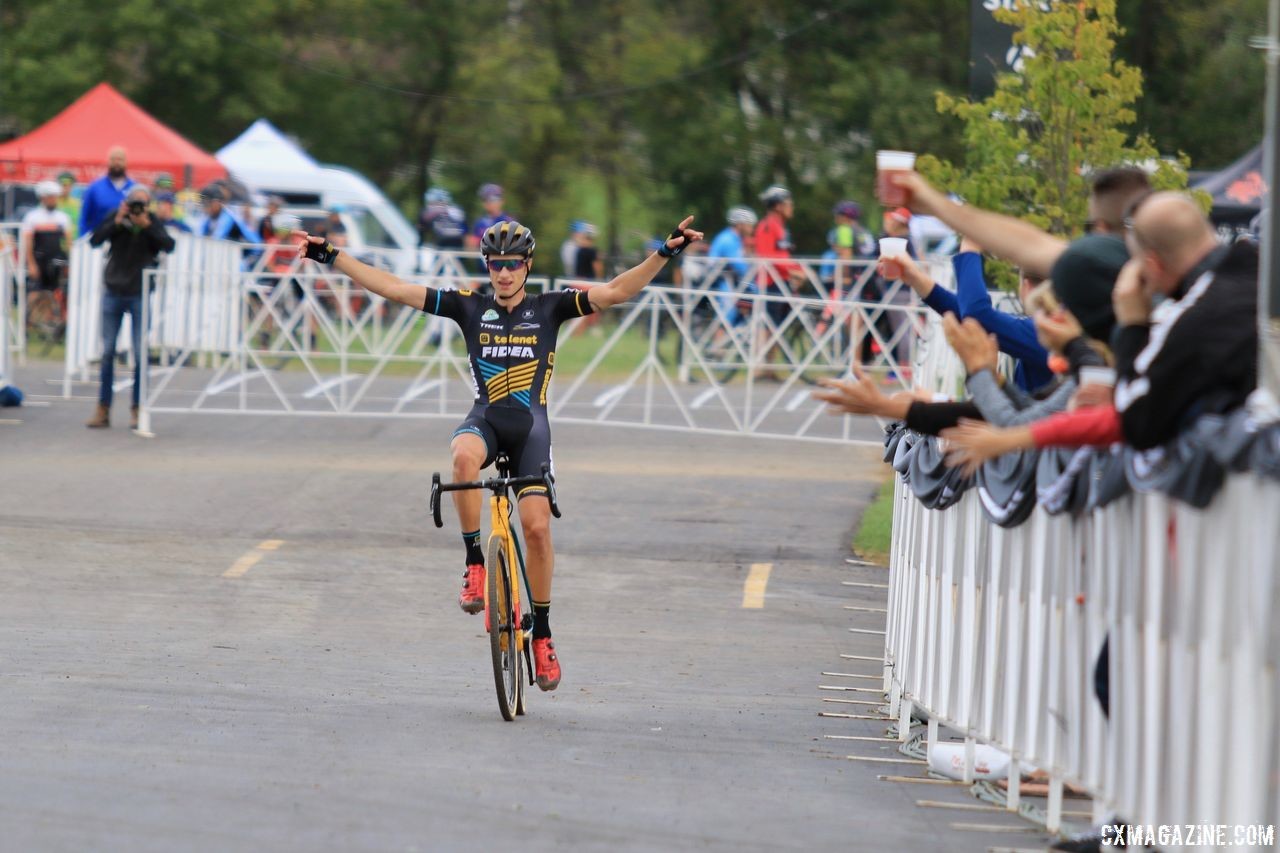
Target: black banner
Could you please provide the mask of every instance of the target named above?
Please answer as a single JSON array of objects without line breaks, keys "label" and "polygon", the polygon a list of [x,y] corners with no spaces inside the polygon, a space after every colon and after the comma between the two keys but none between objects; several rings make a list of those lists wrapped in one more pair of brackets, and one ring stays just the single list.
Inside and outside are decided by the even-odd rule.
[{"label": "black banner", "polygon": [[1002,8],[1013,9],[1021,0],[971,0],[970,77],[970,97],[974,100],[984,99],[994,93],[996,74],[1019,70],[1022,49],[1013,45],[1014,27],[996,21],[995,11]]}]

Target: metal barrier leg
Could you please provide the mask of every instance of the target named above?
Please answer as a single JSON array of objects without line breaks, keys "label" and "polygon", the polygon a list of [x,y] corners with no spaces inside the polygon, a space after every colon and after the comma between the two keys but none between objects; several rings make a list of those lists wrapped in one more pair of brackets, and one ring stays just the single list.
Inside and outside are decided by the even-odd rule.
[{"label": "metal barrier leg", "polygon": [[1063,796],[1063,781],[1060,775],[1051,773],[1049,783],[1046,824],[1046,829],[1052,833],[1057,833],[1061,827]]}]

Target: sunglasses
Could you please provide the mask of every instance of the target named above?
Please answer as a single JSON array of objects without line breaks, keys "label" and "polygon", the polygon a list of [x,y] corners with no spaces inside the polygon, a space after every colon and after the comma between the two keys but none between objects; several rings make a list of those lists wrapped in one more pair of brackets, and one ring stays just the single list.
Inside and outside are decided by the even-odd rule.
[{"label": "sunglasses", "polygon": [[498,260],[489,260],[486,262],[488,270],[492,272],[498,272],[502,270],[516,271],[524,267],[528,263],[527,259],[500,259]]}]

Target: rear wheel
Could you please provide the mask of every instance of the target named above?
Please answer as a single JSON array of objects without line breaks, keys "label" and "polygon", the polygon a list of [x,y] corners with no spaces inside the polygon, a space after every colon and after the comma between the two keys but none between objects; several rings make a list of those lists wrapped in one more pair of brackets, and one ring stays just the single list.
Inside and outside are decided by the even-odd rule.
[{"label": "rear wheel", "polygon": [[494,676],[499,708],[504,720],[510,721],[515,718],[522,700],[522,657],[517,638],[517,616],[513,617],[511,574],[503,537],[495,535],[490,538],[487,583],[487,609]]}]

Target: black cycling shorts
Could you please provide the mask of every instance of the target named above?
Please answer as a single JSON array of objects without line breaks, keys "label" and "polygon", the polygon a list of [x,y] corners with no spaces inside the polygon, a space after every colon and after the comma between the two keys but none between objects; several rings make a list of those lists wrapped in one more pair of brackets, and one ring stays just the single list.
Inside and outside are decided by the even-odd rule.
[{"label": "black cycling shorts", "polygon": [[[542,476],[542,464],[552,465],[550,429],[545,413],[536,414],[528,410],[504,406],[492,406],[480,404],[475,406],[454,433],[454,437],[467,433],[477,435],[485,441],[486,455],[481,467],[485,468],[492,464],[500,451],[506,453],[511,462],[511,475],[515,477]],[[517,500],[532,495],[546,495],[546,488],[540,484],[520,487],[516,493]]]}]

